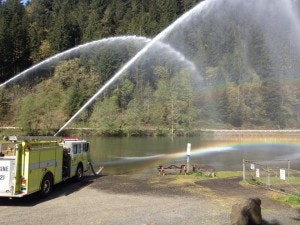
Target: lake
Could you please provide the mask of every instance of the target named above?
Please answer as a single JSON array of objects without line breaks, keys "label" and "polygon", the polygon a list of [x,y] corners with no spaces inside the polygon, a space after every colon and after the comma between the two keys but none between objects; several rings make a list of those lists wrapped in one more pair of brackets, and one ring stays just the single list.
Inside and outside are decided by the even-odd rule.
[{"label": "lake", "polygon": [[104,165],[105,174],[120,174],[132,172],[155,172],[158,165],[186,164],[186,155],[187,143],[191,143],[191,150],[190,163],[202,164],[214,167],[216,171],[221,170],[242,170],[242,163],[243,159],[273,164],[279,167],[287,167],[285,162],[280,162],[280,160],[290,160],[291,169],[300,169],[300,145],[296,138],[290,140],[285,138],[257,138],[218,140],[206,139],[198,137],[127,137],[118,138],[114,137],[89,137],[86,139],[90,142],[91,150],[91,160],[93,164]]}]

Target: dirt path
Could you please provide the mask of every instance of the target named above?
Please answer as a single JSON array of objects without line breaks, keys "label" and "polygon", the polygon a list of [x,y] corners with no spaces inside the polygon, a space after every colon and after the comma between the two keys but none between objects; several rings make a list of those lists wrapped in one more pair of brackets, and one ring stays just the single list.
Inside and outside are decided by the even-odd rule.
[{"label": "dirt path", "polygon": [[300,215],[298,211],[271,199],[265,190],[252,186],[243,186],[239,185],[240,178],[228,179],[211,179],[203,181],[179,181],[172,175],[163,177],[152,174],[153,175],[126,175],[104,176],[97,178],[89,177],[81,183],[74,183],[70,182],[62,184],[56,186],[53,194],[48,199],[40,200],[33,196],[29,198],[12,200],[0,199],[0,206],[1,224],[13,224],[17,225],[32,224],[70,224],[74,225],[78,224],[133,225],[190,225],[197,224],[215,225],[230,224],[229,216],[232,205],[250,197],[258,197],[262,199],[262,213],[266,224],[272,224],[293,225],[300,224]]},{"label": "dirt path", "polygon": [[256,197],[260,198],[262,201],[261,209],[262,207],[262,213],[265,224],[283,224],[281,225],[290,224],[300,224],[300,211],[292,208],[283,203],[277,201],[271,197],[275,193],[252,185],[240,185],[241,178],[233,178],[231,179],[214,179],[208,180],[201,182],[196,182],[197,184],[202,185],[206,187],[215,192],[219,199],[223,199],[223,201],[231,202],[230,203],[232,206],[235,201],[237,203],[246,199]]}]

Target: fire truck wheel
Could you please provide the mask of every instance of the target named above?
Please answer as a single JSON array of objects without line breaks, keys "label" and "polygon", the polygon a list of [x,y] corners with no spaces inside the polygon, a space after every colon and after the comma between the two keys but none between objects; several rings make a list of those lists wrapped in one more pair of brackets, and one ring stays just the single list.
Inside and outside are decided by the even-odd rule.
[{"label": "fire truck wheel", "polygon": [[76,176],[75,177],[77,181],[81,181],[83,178],[83,168],[81,164],[79,164],[76,171]]},{"label": "fire truck wheel", "polygon": [[40,191],[41,197],[46,197],[50,195],[52,189],[53,183],[53,176],[49,173],[47,173],[44,177],[41,183],[41,187]]}]

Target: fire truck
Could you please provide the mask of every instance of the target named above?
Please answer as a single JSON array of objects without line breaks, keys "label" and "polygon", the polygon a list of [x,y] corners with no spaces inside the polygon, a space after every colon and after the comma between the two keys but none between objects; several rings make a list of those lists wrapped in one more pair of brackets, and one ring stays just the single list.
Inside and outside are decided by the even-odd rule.
[{"label": "fire truck", "polygon": [[88,160],[89,144],[86,140],[81,140],[77,138],[71,138],[57,139],[46,137],[25,137],[9,136],[0,141],[0,197],[22,197],[36,192],[40,193],[41,197],[45,197],[49,195],[54,185],[71,178],[79,180],[83,178],[84,172],[88,170],[90,165]]}]

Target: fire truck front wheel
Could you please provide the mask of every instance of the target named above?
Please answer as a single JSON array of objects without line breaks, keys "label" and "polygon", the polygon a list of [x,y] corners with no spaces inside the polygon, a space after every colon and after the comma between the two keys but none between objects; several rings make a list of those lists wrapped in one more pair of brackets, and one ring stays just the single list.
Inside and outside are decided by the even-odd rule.
[{"label": "fire truck front wheel", "polygon": [[41,197],[46,197],[50,195],[53,185],[53,177],[51,173],[47,173],[44,177],[41,183],[40,193]]}]

